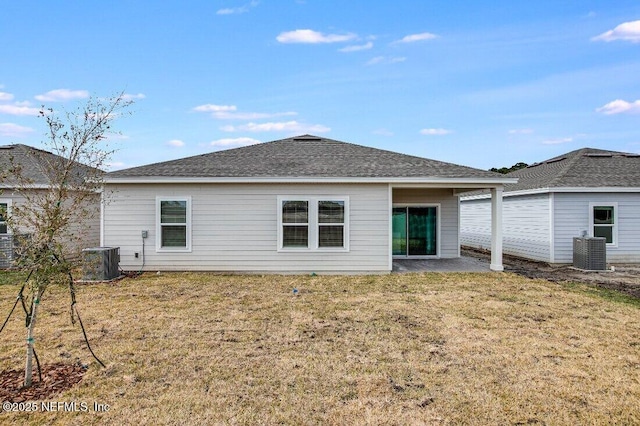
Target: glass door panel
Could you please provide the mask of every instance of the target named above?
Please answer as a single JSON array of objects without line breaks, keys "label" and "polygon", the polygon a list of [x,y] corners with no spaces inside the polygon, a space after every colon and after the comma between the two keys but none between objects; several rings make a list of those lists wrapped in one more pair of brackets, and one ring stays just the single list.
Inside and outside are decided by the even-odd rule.
[{"label": "glass door panel", "polygon": [[411,256],[430,255],[437,255],[436,244],[437,229],[436,212],[436,207],[408,207],[408,247],[407,255]]},{"label": "glass door panel", "polygon": [[392,221],[392,254],[397,255],[406,256],[407,252],[406,250],[407,236],[407,215],[406,208],[393,208]]},{"label": "glass door panel", "polygon": [[422,256],[437,255],[437,208],[435,207],[394,207],[392,213],[392,254],[396,256]]}]

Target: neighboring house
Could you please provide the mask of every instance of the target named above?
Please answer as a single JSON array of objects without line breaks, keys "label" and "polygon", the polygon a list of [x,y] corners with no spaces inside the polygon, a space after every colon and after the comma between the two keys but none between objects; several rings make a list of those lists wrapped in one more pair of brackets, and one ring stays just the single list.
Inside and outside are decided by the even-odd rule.
[{"label": "neighboring house", "polygon": [[[495,173],[308,135],[106,173],[102,222],[102,246],[120,246],[121,267],[126,270],[191,270],[298,273],[383,273],[391,271],[393,257],[450,258],[459,257],[459,192],[483,188],[491,189],[499,206],[503,184],[516,181]],[[491,268],[502,271],[499,232],[494,241],[496,248]],[[494,221],[498,222],[500,209],[495,209]]]},{"label": "neighboring house", "polygon": [[[25,197],[33,197],[43,193],[51,187],[52,177],[48,174],[57,169],[56,165],[68,160],[49,152],[21,144],[0,146],[0,267],[9,267],[14,256],[15,234],[28,234],[29,230],[26,224],[20,229],[11,229],[7,223],[7,217],[10,216],[13,208],[25,202]],[[70,232],[79,235],[79,239],[73,239],[73,244],[88,247],[97,246],[99,242],[100,195],[96,193],[95,204],[91,207],[95,212],[92,218],[83,218],[83,222],[77,222],[71,227]],[[78,163],[73,169],[69,179],[83,179],[88,173],[89,167]],[[18,184],[12,171],[15,168],[20,168],[22,176],[29,182]],[[67,238],[64,242],[71,244],[72,238]],[[73,247],[74,251],[81,247]]]},{"label": "neighboring house", "polygon": [[[607,244],[607,262],[632,263],[640,262],[640,155],[596,149],[584,148],[535,164],[507,175],[519,179],[517,184],[506,184],[503,203],[503,243],[504,253],[551,263],[571,263],[573,259],[573,238],[585,236],[605,237]],[[475,194],[461,198],[461,245],[488,249],[490,244],[489,204],[488,195]]]}]

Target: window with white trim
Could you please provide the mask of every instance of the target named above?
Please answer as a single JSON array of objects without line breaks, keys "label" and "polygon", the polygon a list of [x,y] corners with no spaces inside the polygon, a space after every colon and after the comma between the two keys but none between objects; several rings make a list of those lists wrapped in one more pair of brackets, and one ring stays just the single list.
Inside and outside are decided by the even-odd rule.
[{"label": "window with white trim", "polygon": [[190,197],[157,197],[157,237],[156,247],[158,251],[191,251],[191,201]]},{"label": "window with white trim", "polygon": [[348,251],[349,246],[348,231],[348,212],[349,204],[348,197],[319,197],[279,196],[278,201],[278,250],[285,250]]},{"label": "window with white trim", "polygon": [[594,237],[605,237],[607,245],[617,245],[617,218],[618,208],[617,203],[590,203],[590,234]]},{"label": "window with white trim", "polygon": [[0,234],[5,234],[9,233],[9,231],[7,221],[7,217],[9,213],[10,203],[11,205],[10,201],[0,200]]},{"label": "window with white trim", "polygon": [[288,248],[295,247],[308,247],[309,235],[309,213],[308,209],[309,205],[309,201],[299,200],[287,200],[282,202],[282,247]]},{"label": "window with white trim", "polygon": [[345,201],[341,201],[320,200],[318,203],[318,247],[344,247],[344,226],[345,214],[344,216]]}]

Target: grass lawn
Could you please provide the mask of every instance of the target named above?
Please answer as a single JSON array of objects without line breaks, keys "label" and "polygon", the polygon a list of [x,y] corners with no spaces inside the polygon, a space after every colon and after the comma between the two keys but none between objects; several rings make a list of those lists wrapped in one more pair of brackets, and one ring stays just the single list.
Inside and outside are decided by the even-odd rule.
[{"label": "grass lawn", "polygon": [[[151,274],[110,284],[79,285],[78,306],[94,350],[108,367],[102,369],[84,348],[80,327],[70,325],[68,295],[63,288],[51,288],[42,301],[37,329],[36,346],[42,363],[82,361],[90,366],[81,382],[53,400],[108,404],[109,412],[0,413],[0,423],[20,424],[377,424],[640,424],[640,304],[580,285],[568,286],[506,274],[409,274],[381,276],[227,276],[210,274],[178,273],[157,275]],[[15,315],[0,336],[0,370],[23,368],[25,330],[23,315]],[[14,303],[18,288],[8,276],[0,277],[0,322]]]}]

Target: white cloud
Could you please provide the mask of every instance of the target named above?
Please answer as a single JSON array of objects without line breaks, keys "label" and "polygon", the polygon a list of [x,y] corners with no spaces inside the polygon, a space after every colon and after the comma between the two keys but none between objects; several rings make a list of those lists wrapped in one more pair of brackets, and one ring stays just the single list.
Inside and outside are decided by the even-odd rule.
[{"label": "white cloud", "polygon": [[185,143],[181,140],[175,139],[173,139],[166,142],[165,145],[173,147],[178,148],[185,146]]},{"label": "white cloud", "polygon": [[406,57],[393,57],[377,56],[366,62],[365,66],[366,65],[369,66],[373,65],[382,64],[389,64],[398,63],[406,61]]},{"label": "white cloud", "polygon": [[281,43],[302,43],[309,44],[328,43],[345,42],[357,38],[357,35],[352,33],[342,34],[326,34],[308,29],[298,29],[293,31],[283,32],[276,37],[276,40]]},{"label": "white cloud", "polygon": [[211,112],[232,111],[236,111],[237,107],[234,105],[221,105],[209,104],[205,104],[193,108],[194,111],[201,112]]},{"label": "white cloud", "polygon": [[247,137],[240,137],[238,138],[224,138],[220,139],[210,142],[210,146],[230,147],[231,146],[246,146],[261,143],[259,140]]},{"label": "white cloud", "polygon": [[293,121],[284,122],[250,123],[244,125],[236,126],[225,126],[221,127],[221,130],[229,132],[241,131],[256,132],[285,131],[288,132],[313,133],[324,133],[330,131],[331,129],[322,125],[310,125]]},{"label": "white cloud", "polygon": [[248,12],[251,8],[255,7],[260,3],[257,1],[251,1],[251,2],[244,5],[240,7],[232,8],[227,8],[219,9],[215,14],[222,15],[240,14]]},{"label": "white cloud", "polygon": [[623,113],[640,113],[640,99],[633,102],[629,102],[621,99],[617,99],[604,105],[595,111],[600,112],[606,115],[611,115]]},{"label": "white cloud", "polygon": [[35,100],[36,99],[43,102],[59,102],[71,100],[76,99],[82,99],[90,97],[88,91],[82,90],[56,89],[40,95],[35,96]]},{"label": "white cloud", "polygon": [[371,49],[373,46],[373,42],[370,41],[363,45],[355,45],[347,46],[338,50],[341,52],[346,53],[359,51]]},{"label": "white cloud", "polygon": [[372,134],[374,134],[384,136],[392,136],[395,134],[389,130],[384,128],[380,128],[373,131]]},{"label": "white cloud", "polygon": [[510,134],[530,134],[534,133],[533,129],[525,128],[521,129],[512,129],[507,132]]},{"label": "white cloud", "polygon": [[29,133],[33,132],[34,130],[28,127],[21,126],[13,123],[0,123],[0,136],[15,137],[22,137]]},{"label": "white cloud", "polygon": [[549,139],[542,141],[542,144],[549,145],[553,145],[567,143],[572,142],[574,139],[571,137],[567,137],[565,138],[559,138]]},{"label": "white cloud", "polygon": [[420,129],[420,134],[425,135],[434,135],[438,136],[445,135],[452,133],[452,131],[447,129],[441,128],[426,128],[421,130]]},{"label": "white cloud", "polygon": [[295,112],[270,113],[240,112],[234,112],[220,111],[212,113],[212,116],[217,119],[224,120],[254,120],[270,118],[284,116],[293,116],[298,114]]},{"label": "white cloud", "polygon": [[438,38],[438,36],[434,34],[426,32],[422,33],[408,35],[397,41],[397,43],[410,43]]},{"label": "white cloud", "polygon": [[276,113],[241,112],[237,112],[237,107],[234,105],[224,105],[206,104],[193,108],[193,110],[199,112],[210,112],[213,118],[223,120],[254,120],[285,116],[293,116],[298,114],[292,111]]},{"label": "white cloud", "polygon": [[126,94],[122,95],[122,99],[127,100],[139,99],[143,99],[147,97],[144,94],[140,93],[137,94]]},{"label": "white cloud", "polygon": [[640,19],[635,21],[626,22],[617,26],[612,30],[607,31],[591,39],[593,41],[604,41],[608,42],[618,40],[629,41],[633,43],[640,43]]},{"label": "white cloud", "polygon": [[14,96],[12,94],[4,92],[0,92],[0,101],[9,101],[13,100]]},{"label": "white cloud", "polygon": [[40,112],[39,108],[30,107],[26,105],[22,104],[17,104],[13,105],[0,105],[0,113],[22,116],[37,116]]}]

